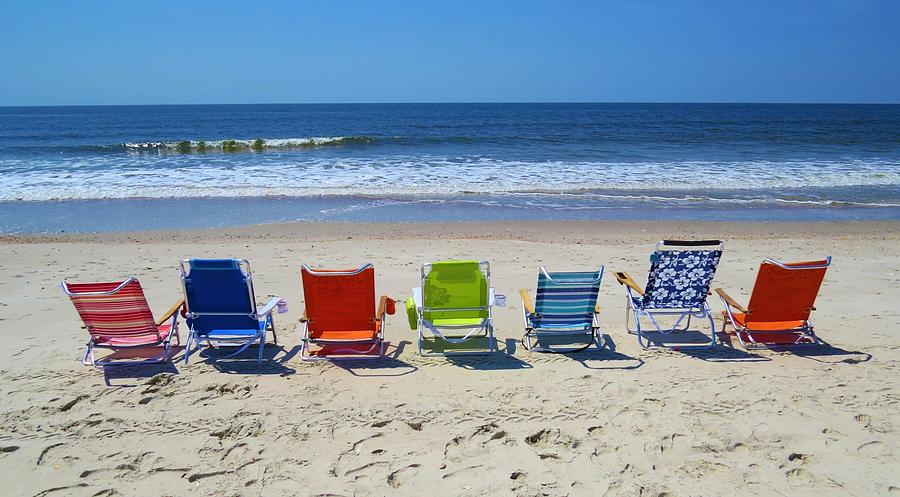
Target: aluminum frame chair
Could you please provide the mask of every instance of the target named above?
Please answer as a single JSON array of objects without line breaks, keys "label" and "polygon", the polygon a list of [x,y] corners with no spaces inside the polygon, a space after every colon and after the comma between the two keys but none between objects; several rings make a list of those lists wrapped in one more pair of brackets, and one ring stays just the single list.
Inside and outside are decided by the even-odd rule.
[{"label": "aluminum frame chair", "polygon": [[[135,366],[167,362],[171,360],[171,338],[175,337],[176,345],[180,345],[180,335],[178,329],[178,312],[184,305],[183,298],[172,306],[158,319],[154,319],[139,281],[132,276],[120,282],[94,283],[81,283],[61,282],[62,291],[69,297],[83,321],[90,336],[81,359],[81,364],[101,369],[113,366]],[[140,360],[123,360],[114,358],[115,352],[158,346],[163,345],[163,352],[158,356]],[[99,359],[95,358],[94,348],[103,348],[113,351],[112,355]],[[171,319],[170,325],[164,324]]]},{"label": "aluminum frame chair", "polygon": [[[384,338],[385,319],[391,299],[384,295],[379,298],[377,311],[375,307],[375,274],[373,264],[367,263],[354,270],[315,270],[305,264],[300,268],[306,307],[302,321],[300,358],[305,361],[354,359],[378,359],[384,356],[385,345]],[[329,284],[315,288],[314,280],[332,280]],[[322,354],[310,353],[311,344],[321,347]],[[371,345],[367,350],[353,347]],[[377,349],[377,355],[370,354]],[[358,285],[354,293],[353,285]]]},{"label": "aluminum frame chair", "polygon": [[[406,305],[411,328],[417,330],[417,348],[420,355],[430,357],[491,354],[497,350],[494,334],[492,309],[494,304],[494,290],[490,285],[490,264],[486,261],[461,261],[454,260],[423,264],[420,273],[420,286],[413,289],[413,294],[407,301]],[[457,350],[441,352],[427,352],[422,344],[427,340],[440,340],[452,345],[460,345],[481,338],[487,338],[487,348]]]},{"label": "aluminum frame chair", "polygon": [[827,269],[831,264],[831,255],[822,260],[806,262],[785,263],[769,258],[762,261],[747,307],[742,306],[721,288],[715,290],[725,306],[722,331],[726,331],[727,324],[731,324],[740,343],[746,349],[789,347],[808,345],[816,345],[821,343],[809,318]]},{"label": "aluminum frame chair", "polygon": [[[272,331],[273,343],[277,345],[273,312],[281,298],[273,296],[261,310],[257,308],[250,264],[246,259],[184,259],[179,264],[186,305],[185,319],[190,331],[185,344],[184,363],[188,363],[190,354],[199,349],[201,342],[206,341],[209,348],[237,347],[236,351],[228,355],[210,359],[215,360],[234,358],[255,343],[259,343],[257,363],[262,363],[267,331]],[[197,275],[211,272],[205,277],[195,281]],[[193,351],[191,345],[197,345]]]},{"label": "aluminum frame chair", "polygon": [[[655,345],[645,334],[641,319],[646,318],[658,332],[665,335],[686,331],[690,328],[691,318],[707,319],[710,325],[709,342],[701,344],[684,343],[659,345],[669,348],[710,348],[716,346],[716,328],[712,312],[707,301],[709,290],[724,248],[723,242],[719,240],[686,241],[664,240],[657,243],[651,258],[651,265],[646,289],[641,288],[626,272],[616,272],[616,280],[626,288],[626,328],[629,333],[635,333],[641,347],[648,348]],[[671,328],[663,328],[657,320],[657,316],[676,316],[677,320]],[[636,324],[633,330],[630,325],[632,318]]]},{"label": "aluminum frame chair", "polygon": [[[538,352],[567,353],[583,351],[593,345],[602,348],[602,336],[599,332],[599,318],[600,307],[597,301],[604,269],[602,264],[597,272],[548,272],[544,267],[540,267],[537,282],[535,304],[531,301],[527,289],[520,289],[523,320],[525,328],[522,344],[528,350]],[[540,346],[541,338],[553,339],[560,338],[575,339],[580,338],[588,338],[587,343],[578,346],[558,347]]]}]

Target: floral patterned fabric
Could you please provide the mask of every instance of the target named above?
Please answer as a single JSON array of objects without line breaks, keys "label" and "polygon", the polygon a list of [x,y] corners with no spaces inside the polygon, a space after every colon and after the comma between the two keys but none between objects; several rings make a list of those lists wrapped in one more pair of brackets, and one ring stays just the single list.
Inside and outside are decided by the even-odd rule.
[{"label": "floral patterned fabric", "polygon": [[643,299],[635,302],[639,308],[650,309],[682,309],[702,307],[708,295],[709,289],[722,253],[722,250],[688,250],[666,251],[656,251],[651,257],[651,268]]}]

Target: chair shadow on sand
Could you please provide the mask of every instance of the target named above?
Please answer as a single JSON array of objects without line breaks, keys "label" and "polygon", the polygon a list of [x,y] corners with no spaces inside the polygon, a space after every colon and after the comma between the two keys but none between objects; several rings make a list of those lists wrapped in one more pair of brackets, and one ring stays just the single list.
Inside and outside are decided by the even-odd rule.
[{"label": "chair shadow on sand", "polygon": [[[130,379],[136,380],[143,379],[148,379],[160,374],[180,374],[175,364],[183,351],[183,346],[171,345],[171,361],[143,365],[121,366],[112,365],[103,368],[105,386],[128,387],[144,386],[144,383],[124,384],[113,384],[113,380]],[[106,356],[108,358],[149,359],[160,355],[160,347],[146,347],[115,352]]]},{"label": "chair shadow on sand", "polygon": [[[710,341],[709,334],[696,330],[689,329],[672,333],[662,333],[658,331],[643,332],[644,338],[648,340],[652,346],[673,351],[691,357],[712,362],[762,362],[771,361],[771,358],[763,356],[735,347],[729,335],[716,331],[717,341],[715,347],[705,347]],[[633,331],[628,334],[634,336]]]},{"label": "chair shadow on sand", "polygon": [[[593,347],[584,351],[572,354],[566,356],[580,363],[584,367],[588,369],[601,370],[634,370],[641,367],[646,363],[643,359],[631,356],[617,351],[616,344],[612,337],[607,334],[603,334],[602,348],[598,349]],[[595,366],[588,362],[595,362],[599,364]]]},{"label": "chair shadow on sand", "polygon": [[[558,357],[572,360],[579,363],[585,368],[595,370],[632,370],[637,369],[644,365],[644,360],[617,351],[615,342],[608,334],[602,334],[602,347],[591,346],[584,350],[564,353],[540,352],[534,352],[534,354],[543,354],[550,357]],[[565,339],[557,339],[541,337],[536,343],[543,346],[573,345]],[[514,339],[506,339],[506,349],[515,351],[518,341]]]},{"label": "chair shadow on sand", "polygon": [[490,353],[475,355],[453,354],[452,352],[455,347],[442,343],[441,351],[451,353],[441,358],[452,364],[464,369],[473,370],[515,370],[532,368],[534,366],[514,356],[515,347],[507,347],[503,349],[499,349],[494,352]]},{"label": "chair shadow on sand", "polygon": [[[263,375],[272,375],[289,376],[294,374],[296,370],[285,365],[286,361],[290,354],[281,346],[270,344],[266,344],[263,351],[263,360],[262,364],[257,363],[258,346],[250,346],[239,356],[232,358],[219,358],[230,353],[226,351],[222,352],[211,352],[209,348],[203,350],[198,354],[205,359],[202,363],[210,365],[220,372],[230,374]],[[284,354],[282,358],[276,359],[279,354]]]},{"label": "chair shadow on sand", "polygon": [[[820,343],[813,345],[793,348],[786,351],[794,355],[802,357],[820,362],[836,364],[857,364],[867,362],[873,358],[872,354],[860,351],[851,351],[834,346],[820,339]],[[837,361],[822,360],[821,357],[841,357],[843,356],[859,356],[857,357],[845,357]]]},{"label": "chair shadow on sand", "polygon": [[[857,364],[867,362],[873,358],[872,354],[861,351],[853,351],[844,349],[833,345],[819,338],[819,342],[815,344],[807,344],[796,346],[791,346],[775,347],[764,349],[772,353],[783,354],[789,354],[813,360],[819,362],[834,364]],[[829,357],[836,358],[842,358],[837,360],[826,360],[820,359]]]},{"label": "chair shadow on sand", "polygon": [[343,359],[331,361],[331,364],[344,370],[354,376],[361,377],[396,377],[408,375],[418,370],[418,367],[399,359],[407,345],[412,345],[411,341],[401,340],[395,347],[391,342],[385,341],[385,355],[376,359]]},{"label": "chair shadow on sand", "polygon": [[[860,351],[851,351],[834,346],[819,338],[819,343],[793,346],[786,346],[763,348],[759,351],[776,354],[790,354],[820,362],[838,364],[838,363],[855,364],[866,362],[872,359],[872,354]],[[771,361],[771,357],[765,357],[736,347],[736,340],[731,333],[718,332],[717,337],[720,353],[734,354],[736,360],[740,360],[739,356],[752,356],[751,360],[760,360]],[[821,360],[820,357],[841,357],[843,356],[859,356],[857,357],[847,357],[834,361]]]},{"label": "chair shadow on sand", "polygon": [[[767,357],[736,347],[735,346],[730,335],[720,332],[716,332],[716,344],[713,348],[686,347],[677,349],[677,352],[690,357],[710,362],[767,362],[773,360],[769,357]],[[708,340],[708,335],[703,336]]]}]

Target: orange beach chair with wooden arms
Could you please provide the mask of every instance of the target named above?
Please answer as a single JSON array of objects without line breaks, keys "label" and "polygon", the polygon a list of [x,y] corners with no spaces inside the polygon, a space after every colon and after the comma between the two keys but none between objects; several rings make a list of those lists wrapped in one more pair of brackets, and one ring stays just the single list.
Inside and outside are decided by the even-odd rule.
[{"label": "orange beach chair with wooden arms", "polygon": [[746,309],[719,287],[715,290],[725,305],[723,313],[723,332],[728,323],[732,325],[741,345],[747,348],[780,347],[820,343],[809,320],[810,312],[815,309],[814,303],[826,271],[832,261],[830,256],[823,260],[804,262],[784,263],[768,258],[761,265]]},{"label": "orange beach chair with wooden arms", "polygon": [[301,272],[305,305],[300,356],[302,360],[324,360],[370,358],[375,359],[384,354],[384,318],[387,313],[393,314],[394,301],[385,296],[381,296],[376,310],[375,297],[375,271],[371,263],[352,270],[315,270],[306,265],[302,265]]}]

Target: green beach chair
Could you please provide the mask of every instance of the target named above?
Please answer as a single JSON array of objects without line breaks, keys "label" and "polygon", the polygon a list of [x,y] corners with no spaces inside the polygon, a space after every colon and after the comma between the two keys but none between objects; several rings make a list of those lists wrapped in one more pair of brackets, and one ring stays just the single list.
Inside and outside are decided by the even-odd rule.
[{"label": "green beach chair", "polygon": [[492,309],[494,298],[494,289],[490,287],[490,267],[487,261],[442,261],[423,265],[421,271],[421,286],[413,289],[413,296],[407,300],[407,311],[411,329],[418,331],[418,349],[421,356],[437,356],[492,353],[497,349],[493,334]]}]

